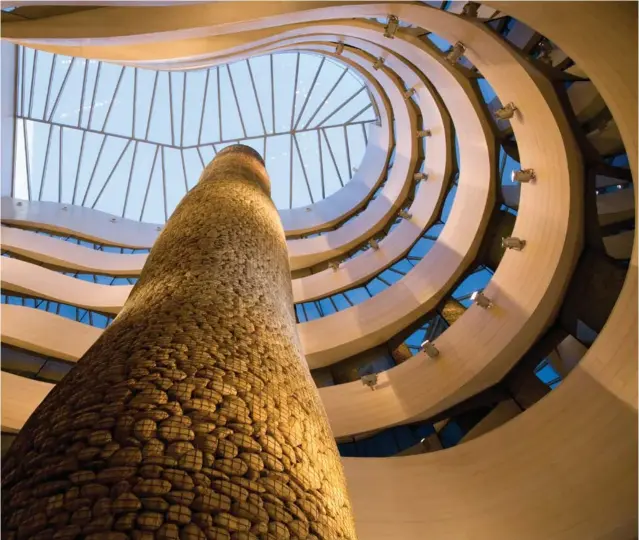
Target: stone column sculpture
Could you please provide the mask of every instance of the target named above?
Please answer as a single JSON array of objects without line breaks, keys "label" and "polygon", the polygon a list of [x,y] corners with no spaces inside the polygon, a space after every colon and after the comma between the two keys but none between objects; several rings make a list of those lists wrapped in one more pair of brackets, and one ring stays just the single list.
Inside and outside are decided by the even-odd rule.
[{"label": "stone column sculpture", "polygon": [[3,463],[2,518],[3,538],[42,540],[86,538],[90,540],[151,539],[211,540],[286,539],[355,539],[355,532],[338,453],[323,409],[304,360],[296,332],[286,243],[279,216],[269,196],[271,186],[261,158],[253,149],[237,144],[222,151],[205,169],[197,186],[182,200],[156,242],[139,279],[121,313],[60,384],[56,386],[25,425]]}]

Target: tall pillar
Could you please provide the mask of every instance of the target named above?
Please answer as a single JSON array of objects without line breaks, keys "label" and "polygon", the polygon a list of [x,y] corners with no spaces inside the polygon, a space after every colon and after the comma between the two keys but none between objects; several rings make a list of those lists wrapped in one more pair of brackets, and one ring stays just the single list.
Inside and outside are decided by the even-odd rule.
[{"label": "tall pillar", "polygon": [[98,540],[177,538],[184,540],[227,539],[355,539],[355,532],[338,454],[326,417],[303,357],[296,331],[286,242],[278,214],[269,197],[270,183],[260,156],[251,149],[237,144],[224,150],[206,167],[197,186],[180,203],[155,244],[138,281],[121,313],[66,377],[58,384],[27,422],[3,463],[2,522],[8,538],[41,540],[75,538]]}]

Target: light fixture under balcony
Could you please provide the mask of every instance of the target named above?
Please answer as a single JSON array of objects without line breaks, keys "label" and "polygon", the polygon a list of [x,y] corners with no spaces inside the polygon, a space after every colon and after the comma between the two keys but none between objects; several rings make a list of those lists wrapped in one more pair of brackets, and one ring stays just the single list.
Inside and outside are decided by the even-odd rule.
[{"label": "light fixture under balcony", "polygon": [[502,237],[501,245],[505,248],[514,250],[520,251],[526,246],[526,241],[516,237]]},{"label": "light fixture under balcony", "polygon": [[523,169],[519,170],[514,170],[512,173],[511,178],[513,182],[523,183],[527,183],[535,180],[536,176],[533,169]]},{"label": "light fixture under balcony", "polygon": [[465,4],[462,9],[462,15],[468,17],[477,17],[480,4],[476,2],[470,1]]},{"label": "light fixture under balcony", "polygon": [[432,134],[431,130],[427,129],[423,130],[419,130],[417,133],[418,138],[420,138],[432,136]]},{"label": "light fixture under balcony", "polygon": [[460,58],[465,54],[466,48],[461,42],[457,42],[449,51],[446,56],[446,60],[453,65],[457,63]]},{"label": "light fixture under balcony", "polygon": [[405,91],[403,95],[405,100],[407,100],[411,98],[416,92],[416,88],[412,87]]},{"label": "light fixture under balcony", "polygon": [[427,173],[419,172],[414,174],[414,180],[418,182],[423,181],[428,179],[428,175]]},{"label": "light fixture under balcony", "polygon": [[368,244],[372,249],[376,251],[379,250],[379,244],[377,240],[375,239],[370,239],[368,243]]},{"label": "light fixture under balcony", "polygon": [[361,381],[363,385],[369,387],[373,392],[376,388],[378,380],[378,375],[375,373],[371,374],[368,374],[361,376]]},{"label": "light fixture under balcony", "polygon": [[494,116],[499,120],[506,120],[512,118],[517,110],[518,110],[516,106],[511,102],[505,106],[494,111]]},{"label": "light fixture under balcony", "polygon": [[344,50],[344,44],[343,42],[339,42],[336,46],[335,53],[338,55],[342,55],[342,54]]},{"label": "light fixture under balcony", "polygon": [[372,66],[374,70],[378,70],[384,65],[385,61],[385,59],[381,57],[380,57],[376,59],[376,60],[373,64],[373,66]]},{"label": "light fixture under balcony", "polygon": [[403,209],[399,211],[398,216],[401,218],[408,220],[412,219],[412,214],[407,211]]},{"label": "light fixture under balcony", "polygon": [[387,24],[384,29],[384,37],[391,39],[394,39],[396,33],[399,27],[399,19],[394,15],[389,15]]},{"label": "light fixture under balcony", "polygon": [[431,342],[428,339],[421,344],[421,349],[431,358],[436,358],[440,353],[436,346]]},{"label": "light fixture under balcony", "polygon": [[471,295],[471,299],[475,304],[484,309],[489,309],[493,307],[493,302],[480,291],[476,291]]}]

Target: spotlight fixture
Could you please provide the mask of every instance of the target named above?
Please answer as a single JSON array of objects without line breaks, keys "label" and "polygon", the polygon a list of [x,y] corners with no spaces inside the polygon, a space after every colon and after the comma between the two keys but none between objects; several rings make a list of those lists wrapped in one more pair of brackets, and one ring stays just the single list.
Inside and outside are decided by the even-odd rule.
[{"label": "spotlight fixture", "polygon": [[377,240],[375,239],[370,239],[368,243],[371,248],[376,251],[379,250],[379,244]]},{"label": "spotlight fixture", "polygon": [[419,130],[417,133],[418,138],[421,138],[431,136],[432,134],[431,130],[427,129],[425,130]]},{"label": "spotlight fixture", "polygon": [[116,223],[116,221],[117,221],[115,217],[114,217],[110,219],[111,224],[112,223]]},{"label": "spotlight fixture", "polygon": [[341,55],[343,53],[344,49],[344,44],[343,42],[339,42],[336,46],[335,52],[337,55]]},{"label": "spotlight fixture", "polygon": [[305,211],[307,212],[311,212],[311,208],[309,207],[305,207]]},{"label": "spotlight fixture", "polygon": [[161,226],[157,226],[156,228],[156,232],[157,230],[158,232],[162,230],[162,227]]},{"label": "spotlight fixture", "polygon": [[21,201],[17,201],[16,204],[16,206],[22,206],[23,203]]},{"label": "spotlight fixture", "polygon": [[401,218],[409,220],[412,219],[412,214],[411,214],[407,211],[403,209],[399,211],[398,216]]},{"label": "spotlight fixture", "polygon": [[416,92],[416,88],[412,87],[405,91],[403,95],[405,100],[407,100],[411,98]]},{"label": "spotlight fixture", "polygon": [[384,37],[391,39],[394,39],[396,33],[399,26],[399,19],[394,15],[389,15],[387,24],[384,29]]},{"label": "spotlight fixture", "polygon": [[67,206],[63,206],[62,209],[63,211],[67,211],[68,209],[68,207]]},{"label": "spotlight fixture", "polygon": [[373,66],[372,66],[374,70],[378,70],[384,65],[385,61],[385,59],[381,57],[380,57],[376,59],[376,60],[373,64]]},{"label": "spotlight fixture", "polygon": [[375,390],[377,385],[378,377],[377,373],[372,373],[374,374],[369,374],[363,375],[360,379],[363,385],[368,387],[372,390],[374,391]]},{"label": "spotlight fixture", "polygon": [[489,309],[493,307],[493,302],[480,291],[476,291],[471,295],[471,299],[475,304],[484,309]]},{"label": "spotlight fixture", "polygon": [[536,180],[536,176],[533,169],[522,169],[520,170],[514,170],[512,173],[511,178],[513,182],[526,183]]},{"label": "spotlight fixture", "polygon": [[418,182],[421,181],[427,180],[428,179],[428,175],[427,173],[419,172],[414,174],[414,180]]},{"label": "spotlight fixture", "polygon": [[512,102],[501,108],[494,111],[494,116],[499,120],[504,120],[512,118],[517,110],[518,110],[516,106]]},{"label": "spotlight fixture", "polygon": [[512,249],[517,251],[521,251],[526,245],[526,241],[515,237],[502,237],[502,240],[501,244],[503,248]]},{"label": "spotlight fixture", "polygon": [[540,53],[537,58],[540,62],[547,64],[552,65],[552,60],[551,55],[554,49],[553,45],[547,39],[543,39],[539,44]]},{"label": "spotlight fixture", "polygon": [[339,268],[339,262],[335,261],[331,261],[328,263],[328,267],[332,269],[335,273]]},{"label": "spotlight fixture", "polygon": [[462,10],[462,15],[468,17],[476,17],[478,16],[478,12],[480,5],[476,2],[470,1],[465,4]]},{"label": "spotlight fixture", "polygon": [[421,348],[430,358],[434,358],[438,356],[439,355],[439,351],[432,341],[431,343],[428,339],[421,344]]},{"label": "spotlight fixture", "polygon": [[465,54],[466,48],[461,42],[457,42],[449,51],[446,56],[446,60],[453,65],[457,63],[460,58]]}]

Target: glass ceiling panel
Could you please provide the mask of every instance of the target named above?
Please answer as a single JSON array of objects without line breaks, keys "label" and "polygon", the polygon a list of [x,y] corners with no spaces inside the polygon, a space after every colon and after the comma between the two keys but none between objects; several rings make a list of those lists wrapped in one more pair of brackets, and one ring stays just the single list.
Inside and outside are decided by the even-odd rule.
[{"label": "glass ceiling panel", "polygon": [[204,166],[224,147],[239,142],[253,147],[264,156],[272,183],[272,197],[278,209],[305,207],[334,193],[352,178],[364,155],[369,125],[377,120],[368,89],[357,73],[331,58],[308,53],[280,53],[196,71],[182,72],[160,72],[65,56],[19,47],[16,163],[13,195],[18,198],[84,205],[131,219],[161,223],[167,219],[186,192],[194,186]]}]

